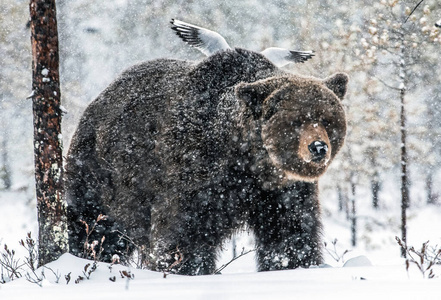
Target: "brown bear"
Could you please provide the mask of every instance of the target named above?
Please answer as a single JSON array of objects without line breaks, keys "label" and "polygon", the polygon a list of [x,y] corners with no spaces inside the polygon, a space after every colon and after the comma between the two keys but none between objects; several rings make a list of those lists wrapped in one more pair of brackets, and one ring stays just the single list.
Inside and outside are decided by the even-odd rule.
[{"label": "brown bear", "polygon": [[[200,63],[162,59],[139,64],[127,70],[97,97],[86,110],[74,136],[67,156],[66,185],[69,215],[70,252],[81,256],[86,235],[82,221],[92,223],[100,213],[107,215],[108,219],[99,223],[89,239],[98,239],[105,235],[102,258],[108,261],[113,254],[130,254],[135,244],[144,252],[144,258],[151,269],[190,275],[214,273],[216,258],[223,241],[244,225],[255,234],[259,271],[308,267],[322,262],[320,239],[321,224],[317,182],[342,146],[346,131],[346,121],[341,99],[345,96],[348,78],[340,72],[324,80],[297,76],[280,70],[259,53],[241,49],[217,52]],[[175,261],[177,252],[181,260]]]}]

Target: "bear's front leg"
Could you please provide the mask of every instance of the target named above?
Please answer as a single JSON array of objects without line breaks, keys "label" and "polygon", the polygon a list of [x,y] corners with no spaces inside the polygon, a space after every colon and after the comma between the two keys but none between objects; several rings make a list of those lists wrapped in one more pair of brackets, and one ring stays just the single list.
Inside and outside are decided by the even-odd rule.
[{"label": "bear's front leg", "polygon": [[150,257],[150,268],[156,271],[166,272],[183,275],[206,275],[213,274],[215,270],[216,256],[216,249],[210,247],[198,246],[197,244],[191,245],[186,245],[186,241],[183,241],[178,244],[158,244],[158,247],[151,252]]},{"label": "bear's front leg", "polygon": [[208,189],[191,193],[176,193],[177,198],[167,202],[176,204],[172,207],[159,205],[159,209],[154,210],[153,219],[152,244],[151,244],[153,263],[153,269],[185,275],[201,275],[214,274],[217,254],[226,235],[230,233],[229,224],[230,220],[227,218],[223,203],[224,196],[218,189],[208,188]]},{"label": "bear's front leg", "polygon": [[296,182],[289,186],[279,190],[262,192],[262,198],[255,203],[254,210],[251,214],[250,224],[255,233],[257,250],[258,266],[259,271],[263,271],[289,269],[293,269],[299,267],[307,267],[322,263],[320,234],[321,230],[320,210],[317,191],[318,188],[316,183],[303,182]]}]

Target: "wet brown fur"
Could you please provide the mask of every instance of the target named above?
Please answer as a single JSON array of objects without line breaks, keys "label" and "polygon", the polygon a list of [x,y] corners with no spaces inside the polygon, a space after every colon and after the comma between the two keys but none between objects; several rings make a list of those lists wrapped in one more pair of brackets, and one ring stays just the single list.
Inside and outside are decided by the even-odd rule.
[{"label": "wet brown fur", "polygon": [[[246,226],[255,234],[259,270],[289,269],[321,263],[320,235],[321,227],[317,182],[342,145],[346,131],[346,122],[341,100],[346,92],[347,75],[337,74],[325,80],[295,76],[281,71],[259,54],[246,50],[237,49],[217,53],[198,64],[172,60],[158,60],[137,65],[125,72],[101,94],[86,110],[71,143],[67,158],[66,185],[70,223],[70,246],[72,254],[81,255],[85,238],[83,220],[91,224],[101,212],[110,218],[100,224],[90,239],[99,239],[106,234],[103,257],[107,261],[114,253],[123,254],[134,246],[121,237],[121,231],[146,250],[145,257],[152,270],[167,270],[174,263],[174,255],[178,249],[185,259],[171,271],[187,275],[208,274],[214,271],[216,258],[223,241],[239,228]],[[330,151],[326,163],[307,162],[308,153],[303,147],[315,138],[329,142]]]}]

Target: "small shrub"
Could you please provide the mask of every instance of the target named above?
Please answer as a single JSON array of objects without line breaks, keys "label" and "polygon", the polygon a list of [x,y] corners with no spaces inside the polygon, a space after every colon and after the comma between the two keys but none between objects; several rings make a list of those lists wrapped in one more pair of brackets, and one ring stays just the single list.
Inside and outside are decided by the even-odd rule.
[{"label": "small shrub", "polygon": [[429,246],[429,241],[423,243],[420,250],[416,250],[413,246],[409,247],[399,238],[395,237],[397,242],[401,248],[405,251],[406,255],[406,262],[405,260],[406,268],[407,273],[411,264],[415,264],[422,274],[423,278],[428,278],[430,279],[436,276],[433,270],[433,266],[440,263],[441,252],[441,248]]},{"label": "small shrub", "polygon": [[343,253],[337,251],[337,249],[336,245],[338,241],[336,238],[335,239],[331,241],[332,247],[332,249],[329,249],[328,246],[327,242],[324,242],[324,248],[325,250],[336,262],[343,263],[345,262],[344,257],[344,255],[351,251],[346,249],[346,250],[342,252]]},{"label": "small shrub", "polygon": [[[85,227],[86,233],[86,239],[83,246],[83,254],[84,258],[91,259],[93,259],[95,262],[99,260],[103,250],[103,244],[105,240],[105,236],[102,237],[100,241],[95,240],[89,243],[89,239],[91,235],[94,231],[99,222],[107,219],[107,215],[100,214],[92,225],[91,227],[85,221],[81,220]],[[97,246],[99,246],[98,251],[96,250]]]},{"label": "small shrub", "polygon": [[21,260],[15,256],[15,251],[8,248],[8,247],[5,243],[3,251],[0,254],[0,279],[0,283],[5,283],[22,277],[23,266],[26,264],[19,261]]}]

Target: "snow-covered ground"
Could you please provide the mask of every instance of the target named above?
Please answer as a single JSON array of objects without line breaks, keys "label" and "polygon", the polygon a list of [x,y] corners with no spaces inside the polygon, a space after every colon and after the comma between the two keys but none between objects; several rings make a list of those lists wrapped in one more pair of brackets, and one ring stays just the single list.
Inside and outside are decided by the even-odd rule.
[{"label": "snow-covered ground", "polygon": [[[253,253],[243,256],[224,269],[221,275],[189,277],[185,276],[169,275],[165,278],[160,273],[114,265],[110,270],[108,264],[98,262],[98,268],[88,278],[76,283],[77,276],[83,276],[84,265],[91,262],[66,254],[56,261],[48,265],[60,278],[58,284],[53,273],[48,268],[44,271],[46,278],[42,283],[42,287],[23,278],[0,285],[0,299],[98,299],[301,299],[305,297],[312,299],[437,299],[441,292],[441,266],[435,266],[434,270],[437,277],[433,279],[424,278],[419,270],[412,264],[408,273],[394,237],[399,234],[399,203],[385,202],[380,211],[371,210],[368,201],[361,202],[359,206],[358,235],[358,247],[350,247],[349,223],[344,214],[336,211],[333,199],[327,199],[325,192],[322,196],[324,223],[324,238],[331,253],[325,252],[327,267],[256,273]],[[36,238],[36,219],[34,206],[25,192],[0,193],[0,226],[1,252],[5,243],[11,249],[15,249],[19,257],[26,253],[18,243],[30,230]],[[409,212],[409,243],[418,248],[428,239],[433,246],[440,244],[441,207],[424,205],[415,203]],[[238,253],[243,248],[252,249],[252,237],[244,233],[236,239]],[[228,262],[232,256],[232,241],[226,243],[219,265]],[[126,271],[134,275],[133,279],[122,278],[120,271]],[[349,250],[342,260],[337,261],[331,257],[340,255]],[[331,240],[338,239],[335,253]],[[70,274],[71,281],[67,285],[65,275]],[[361,190],[360,199],[368,199]]]},{"label": "snow-covered ground", "polygon": [[[75,257],[65,253],[59,260],[47,265],[61,276],[59,283],[55,283],[55,276],[46,269],[45,273],[48,280],[43,280],[42,287],[28,282],[23,278],[1,286],[0,291],[1,299],[145,299],[303,299],[380,299],[437,299],[441,290],[440,279],[426,280],[421,277],[416,270],[411,270],[409,277],[405,272],[404,267],[399,265],[389,266],[365,266],[341,268],[320,268],[256,273],[254,272],[218,275],[190,277],[173,275],[169,275],[165,278],[159,273],[143,270],[131,270],[122,266],[113,266],[110,270],[108,264],[100,263],[96,271],[91,274],[89,280],[85,279],[76,285],[74,281],[79,275],[83,276],[82,272],[85,265],[90,262]],[[134,275],[133,279],[122,278],[119,271],[127,271]],[[64,276],[71,272],[71,280],[67,286]]]}]

